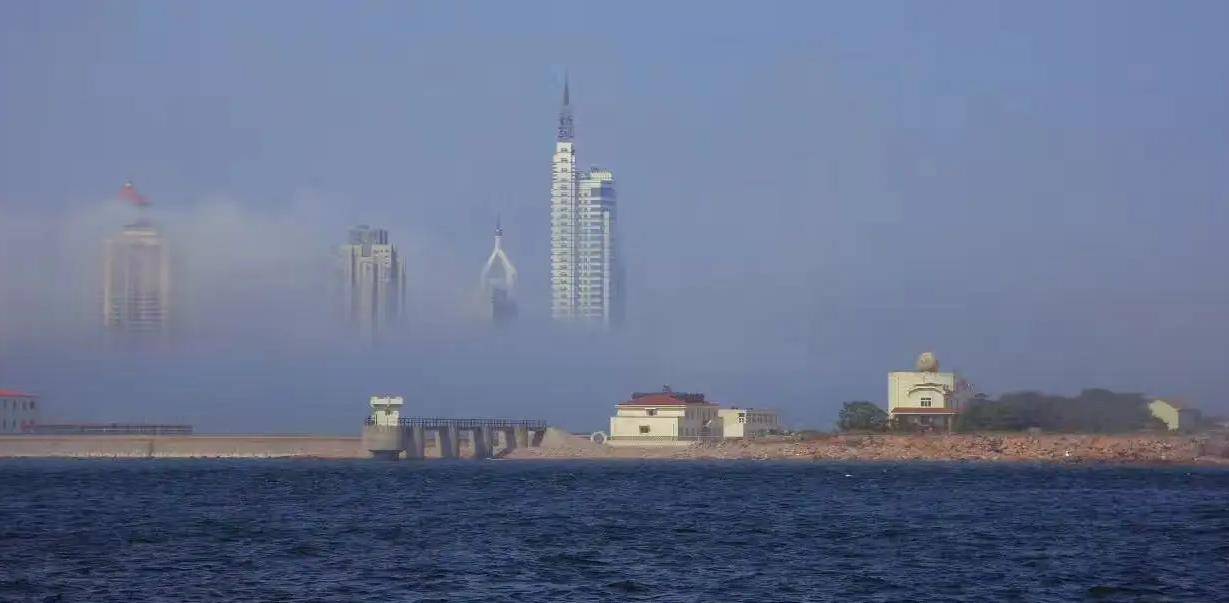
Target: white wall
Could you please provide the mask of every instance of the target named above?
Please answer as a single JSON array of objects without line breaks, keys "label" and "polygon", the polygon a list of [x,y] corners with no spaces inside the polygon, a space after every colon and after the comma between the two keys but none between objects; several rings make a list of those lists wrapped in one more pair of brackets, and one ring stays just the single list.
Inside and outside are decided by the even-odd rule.
[{"label": "white wall", "polygon": [[957,379],[954,373],[907,371],[889,373],[888,386],[888,394],[889,410],[899,407],[922,408],[922,398],[927,397],[933,399],[930,408],[951,408],[953,404],[953,395],[956,391]]},{"label": "white wall", "polygon": [[771,431],[780,429],[779,415],[774,411],[757,409],[734,409],[719,409],[719,415],[722,421],[724,437],[753,437],[762,436]]},{"label": "white wall", "polygon": [[[707,437],[721,436],[723,432],[722,425],[717,406],[712,404],[691,404],[652,407],[635,405],[619,406],[615,417],[611,419],[611,437],[681,437],[685,438],[698,437],[704,434],[705,423],[708,423]],[[650,433],[641,435],[639,428],[642,424],[650,427]]]}]

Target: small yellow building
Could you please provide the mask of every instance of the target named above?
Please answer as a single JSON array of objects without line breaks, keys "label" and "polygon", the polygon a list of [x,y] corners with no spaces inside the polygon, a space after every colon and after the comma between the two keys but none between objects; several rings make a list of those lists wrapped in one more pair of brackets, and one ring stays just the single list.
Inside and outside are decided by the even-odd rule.
[{"label": "small yellow building", "polygon": [[719,409],[718,413],[722,421],[723,436],[727,438],[740,438],[761,437],[781,429],[777,412],[769,410],[746,408]]},{"label": "small yellow building", "polygon": [[722,422],[718,414],[718,405],[706,401],[703,394],[675,392],[665,387],[661,392],[633,394],[632,398],[617,405],[616,415],[611,418],[609,444],[668,444],[679,443],[688,444],[703,438],[722,437]]},{"label": "small yellow building", "polygon": [[1172,400],[1157,399],[1148,404],[1149,409],[1154,417],[1164,422],[1170,431],[1190,431],[1196,429],[1200,423],[1201,417],[1200,411],[1190,407],[1186,404]]},{"label": "small yellow building", "polygon": [[918,357],[915,371],[900,371],[888,373],[888,386],[889,418],[893,425],[900,426],[907,425],[923,429],[950,430],[954,425],[956,417],[961,411],[965,402],[972,397],[972,388],[954,373],[939,372],[939,364],[933,353],[925,352]]}]

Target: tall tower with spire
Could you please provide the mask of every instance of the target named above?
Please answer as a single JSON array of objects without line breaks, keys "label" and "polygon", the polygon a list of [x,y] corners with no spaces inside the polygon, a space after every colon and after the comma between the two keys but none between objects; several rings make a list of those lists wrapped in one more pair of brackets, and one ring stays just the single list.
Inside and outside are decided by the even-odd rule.
[{"label": "tall tower with spire", "polygon": [[579,301],[576,274],[576,261],[578,225],[577,199],[577,174],[573,119],[570,98],[569,83],[565,75],[562,104],[558,116],[555,150],[552,162],[551,202],[550,209],[551,241],[550,254],[551,308],[552,316],[557,320],[567,320],[575,317]]},{"label": "tall tower with spire", "polygon": [[622,298],[615,232],[616,200],[614,174],[609,170],[594,168],[586,173],[578,173],[569,82],[565,75],[562,101],[557,123],[555,151],[552,164],[551,209],[551,309],[553,318],[559,321],[581,322],[606,328],[616,325],[621,319]]},{"label": "tall tower with spire", "polygon": [[499,219],[497,217],[494,247],[481,273],[480,282],[483,310],[496,325],[505,325],[515,318],[517,311],[515,300],[515,292],[517,280],[517,270],[503,249],[503,230]]}]

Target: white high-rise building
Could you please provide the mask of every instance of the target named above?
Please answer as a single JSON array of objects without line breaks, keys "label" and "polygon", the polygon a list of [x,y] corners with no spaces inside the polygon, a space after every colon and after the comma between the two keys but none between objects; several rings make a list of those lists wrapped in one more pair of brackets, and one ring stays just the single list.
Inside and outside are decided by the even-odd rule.
[{"label": "white high-rise building", "polygon": [[614,176],[610,170],[595,168],[584,174],[578,172],[574,139],[574,129],[568,85],[565,80],[562,106],[558,118],[556,147],[553,161],[551,199],[551,301],[552,316],[559,321],[577,321],[609,327],[621,321],[622,308],[620,268],[618,263],[616,231],[616,198]]},{"label": "white high-rise building", "polygon": [[[147,220],[141,219],[126,226],[119,235],[106,241],[104,256],[103,295],[103,321],[105,326],[118,332],[137,333],[157,333],[166,331],[170,317],[171,272],[168,245],[156,228]],[[139,208],[149,204],[136,190],[132,182],[127,182],[121,192],[121,198]]]},{"label": "white high-rise building", "polygon": [[365,224],[350,229],[347,244],[341,246],[339,252],[344,289],[342,298],[345,316],[365,337],[376,337],[385,325],[396,323],[400,319],[405,297],[405,265],[395,246],[389,243],[388,232],[383,229],[373,229]]},{"label": "white high-rise building", "polygon": [[619,279],[619,268],[615,242],[616,200],[614,177],[611,171],[593,167],[579,182],[578,208],[579,218],[579,230],[576,268],[578,285],[578,317],[610,326],[617,324],[621,318]]}]

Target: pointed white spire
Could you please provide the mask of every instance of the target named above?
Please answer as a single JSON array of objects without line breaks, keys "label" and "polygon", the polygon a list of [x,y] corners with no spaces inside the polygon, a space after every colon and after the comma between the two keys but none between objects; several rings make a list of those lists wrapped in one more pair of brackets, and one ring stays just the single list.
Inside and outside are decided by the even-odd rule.
[{"label": "pointed white spire", "polygon": [[[489,293],[491,289],[499,288],[511,295],[515,289],[517,277],[517,270],[502,248],[503,231],[500,218],[497,218],[494,247],[481,273],[481,286],[484,293]],[[497,267],[503,275],[492,277]]]}]

